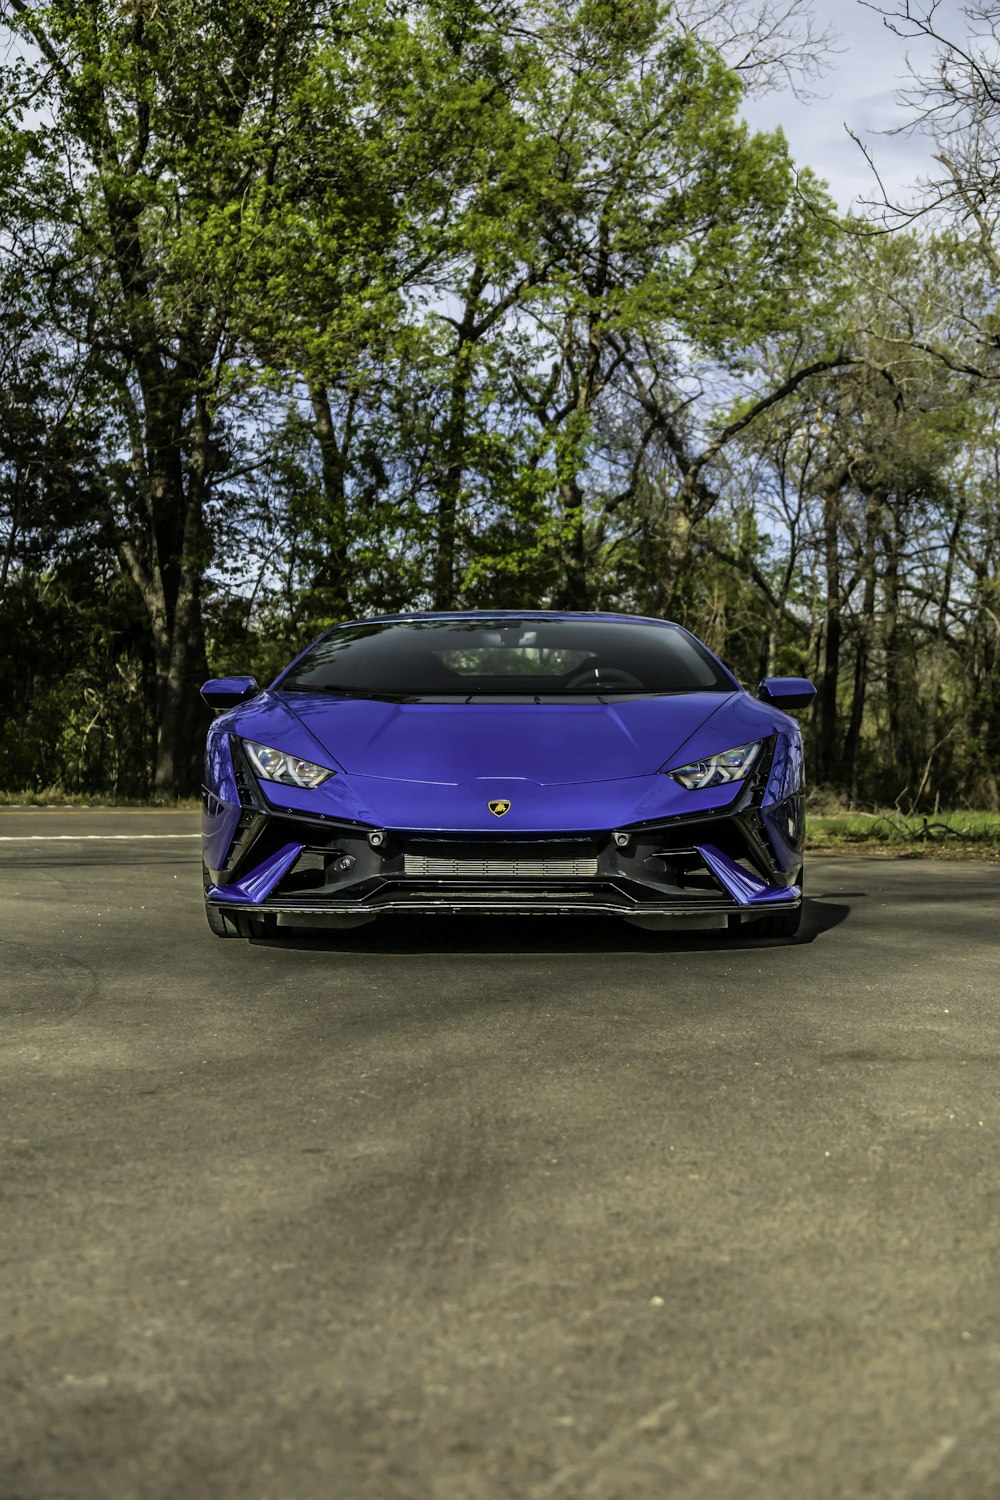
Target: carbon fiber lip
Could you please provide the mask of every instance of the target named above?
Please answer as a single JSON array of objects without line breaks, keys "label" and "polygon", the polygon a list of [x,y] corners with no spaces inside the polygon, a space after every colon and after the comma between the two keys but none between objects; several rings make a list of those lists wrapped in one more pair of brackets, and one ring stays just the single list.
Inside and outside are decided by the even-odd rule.
[{"label": "carbon fiber lip", "polygon": [[320,916],[375,915],[387,913],[477,912],[510,915],[596,913],[619,916],[633,915],[682,917],[704,915],[766,915],[770,912],[795,908],[802,898],[769,901],[751,909],[736,903],[716,900],[666,904],[603,900],[587,895],[577,897],[512,894],[508,897],[498,892],[491,896],[483,895],[392,898],[346,903],[311,904],[270,899],[263,904],[224,902],[208,902],[224,912],[240,911],[256,915],[279,914]]}]

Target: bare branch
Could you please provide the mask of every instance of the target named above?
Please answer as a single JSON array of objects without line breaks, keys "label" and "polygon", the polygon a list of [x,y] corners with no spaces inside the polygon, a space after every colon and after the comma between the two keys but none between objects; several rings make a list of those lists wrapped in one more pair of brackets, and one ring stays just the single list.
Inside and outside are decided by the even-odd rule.
[{"label": "bare branch", "polygon": [[740,75],[748,94],[757,95],[788,89],[801,99],[817,97],[813,85],[825,74],[835,55],[845,50],[837,46],[838,36],[833,27],[818,26],[809,0],[677,0],[673,14],[676,25],[717,49],[730,67]]}]

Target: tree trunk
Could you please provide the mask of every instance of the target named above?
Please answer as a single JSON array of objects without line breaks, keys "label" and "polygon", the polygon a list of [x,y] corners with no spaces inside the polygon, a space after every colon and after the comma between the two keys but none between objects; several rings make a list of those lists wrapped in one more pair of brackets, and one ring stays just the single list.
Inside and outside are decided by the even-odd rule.
[{"label": "tree trunk", "polygon": [[331,616],[345,619],[350,613],[347,556],[348,530],[344,454],[342,444],[338,443],[327,386],[319,381],[310,383],[309,390],[315,421],[315,432],[321,458],[321,474],[325,511],[324,533],[327,539],[326,558],[316,574],[315,586],[322,590]]},{"label": "tree trunk", "polygon": [[822,663],[817,695],[817,754],[818,780],[828,783],[836,782],[839,771],[837,694],[840,670],[842,630],[839,542],[839,510],[840,488],[828,490],[823,499],[825,590]]},{"label": "tree trunk", "polygon": [[[884,620],[884,634],[886,701],[888,726],[886,758],[889,763],[902,769],[911,766],[910,748],[902,743],[902,720],[899,621],[899,567],[900,559],[898,526],[887,527],[882,535],[886,558],[884,583],[885,597]],[[910,780],[908,775],[906,785],[892,789],[898,797],[910,786]]]},{"label": "tree trunk", "polygon": [[181,561],[180,577],[169,635],[169,654],[166,675],[158,684],[159,714],[157,729],[157,754],[153,788],[158,797],[170,797],[186,788],[184,775],[191,762],[189,727],[195,716],[192,711],[196,689],[192,676],[195,643],[202,637],[200,609],[201,560],[199,555],[201,523],[200,506],[189,499],[184,555]]},{"label": "tree trunk", "polygon": [[24,482],[23,471],[19,465],[17,469],[11,513],[10,531],[4,547],[3,557],[0,561],[0,598],[1,600],[6,590],[10,569],[16,546],[16,541],[21,519],[22,501]]},{"label": "tree trunk", "polygon": [[874,627],[876,542],[881,515],[881,503],[873,497],[869,497],[866,509],[866,525],[862,568],[863,588],[860,619],[856,630],[854,667],[850,714],[843,748],[841,773],[853,805],[858,795],[858,758],[867,688],[871,641]]},{"label": "tree trunk", "polygon": [[458,508],[465,463],[468,373],[470,364],[469,344],[463,340],[455,358],[455,369],[451,387],[445,439],[445,459],[442,477],[439,485],[432,585],[434,608],[449,609],[455,606],[458,517]]},{"label": "tree trunk", "polygon": [[965,518],[965,503],[959,500],[953,524],[948,534],[948,547],[937,615],[935,637],[931,659],[931,690],[926,722],[926,760],[914,800],[930,799],[934,789],[933,768],[937,752],[948,736],[941,732],[941,703],[947,651],[947,620],[957,560],[958,546]]},{"label": "tree trunk", "polygon": [[559,484],[562,502],[565,541],[564,554],[564,573],[562,585],[556,602],[558,607],[570,610],[587,610],[590,606],[590,594],[588,585],[583,495],[576,476]]},{"label": "tree trunk", "polygon": [[478,261],[474,266],[466,289],[463,316],[457,327],[448,409],[444,431],[441,475],[438,485],[437,517],[432,586],[434,606],[438,609],[449,609],[455,607],[457,587],[458,515],[459,502],[467,459],[466,451],[469,389],[471,383],[475,342],[481,334],[475,319],[486,280],[484,267]]},{"label": "tree trunk", "polygon": [[195,727],[201,720],[195,677],[204,666],[204,640],[201,613],[201,587],[203,571],[203,508],[208,479],[210,416],[205,394],[197,395],[190,437],[190,462],[186,479],[177,456],[184,425],[180,410],[169,420],[164,392],[155,393],[160,398],[151,404],[154,416],[146,425],[142,443],[133,445],[133,474],[138,492],[145,499],[148,521],[145,551],[134,536],[123,535],[119,545],[126,567],[142,596],[150,620],[156,688],[156,725],[153,787],[156,797],[167,799],[192,788],[192,771],[200,756],[193,742]]}]

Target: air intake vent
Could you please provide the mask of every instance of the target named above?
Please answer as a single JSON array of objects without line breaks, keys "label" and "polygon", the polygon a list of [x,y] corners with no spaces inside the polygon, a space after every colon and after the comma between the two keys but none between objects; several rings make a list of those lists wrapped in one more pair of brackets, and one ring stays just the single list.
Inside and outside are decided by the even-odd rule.
[{"label": "air intake vent", "polygon": [[230,740],[234,778],[240,803],[245,809],[257,810],[260,801],[253,778],[247,765],[239,739],[235,736],[230,736]]},{"label": "air intake vent", "polygon": [[232,871],[250,843],[259,826],[259,817],[253,810],[247,810],[242,812],[225,860],[225,868]]},{"label": "air intake vent", "polygon": [[499,878],[504,879],[563,878],[595,878],[598,871],[597,857],[589,856],[534,858],[530,857],[482,858],[454,857],[406,853],[404,857],[404,871],[406,875],[428,878]]}]

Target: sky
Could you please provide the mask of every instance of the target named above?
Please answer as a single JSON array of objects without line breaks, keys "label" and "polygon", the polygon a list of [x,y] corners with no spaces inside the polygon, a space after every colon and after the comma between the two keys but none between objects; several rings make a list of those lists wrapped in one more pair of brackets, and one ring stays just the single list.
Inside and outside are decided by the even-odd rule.
[{"label": "sky", "polygon": [[[800,103],[789,90],[748,102],[743,113],[756,129],[783,127],[797,165],[810,166],[828,182],[833,198],[843,212],[858,208],[858,201],[877,197],[877,186],[865,158],[844,127],[850,126],[870,148],[888,191],[904,201],[911,195],[906,191],[928,168],[931,147],[924,136],[886,136],[878,133],[901,123],[907,116],[897,100],[897,88],[907,80],[907,51],[915,65],[931,63],[935,48],[927,42],[904,41],[887,30],[881,17],[855,0],[812,0],[812,10],[820,27],[830,26],[838,35],[837,52],[826,75],[812,87],[818,97]],[[938,29],[947,35],[965,39],[970,31],[960,0],[941,0],[937,12]]]}]

